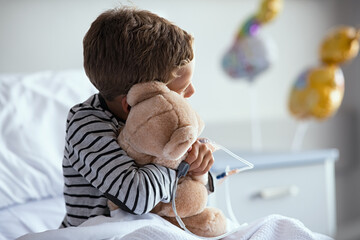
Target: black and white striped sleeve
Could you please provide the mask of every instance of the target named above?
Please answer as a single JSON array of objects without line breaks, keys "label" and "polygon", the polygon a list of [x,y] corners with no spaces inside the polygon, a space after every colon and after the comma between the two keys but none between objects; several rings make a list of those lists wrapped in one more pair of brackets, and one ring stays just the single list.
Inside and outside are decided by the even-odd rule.
[{"label": "black and white striped sleeve", "polygon": [[67,134],[66,140],[67,142],[67,158],[72,167],[80,174],[93,186],[99,190],[111,200],[120,202],[130,212],[137,214],[143,214],[149,212],[159,201],[168,202],[171,200],[171,192],[176,176],[176,171],[161,166],[152,164],[139,167],[134,162],[120,147],[117,142],[117,130],[111,119],[101,111],[81,109],[82,110],[73,113],[72,117],[68,119]]}]

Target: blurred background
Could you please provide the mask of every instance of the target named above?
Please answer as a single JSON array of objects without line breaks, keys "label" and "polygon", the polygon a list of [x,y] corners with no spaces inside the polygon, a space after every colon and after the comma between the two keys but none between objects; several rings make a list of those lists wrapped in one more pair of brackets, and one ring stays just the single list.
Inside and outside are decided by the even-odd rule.
[{"label": "blurred background", "polygon": [[[104,10],[121,5],[131,5],[150,10],[168,19],[194,35],[195,39],[196,66],[193,81],[197,91],[190,101],[203,118],[207,126],[205,132],[212,136],[214,140],[230,148],[247,151],[253,149],[251,129],[251,93],[256,92],[257,106],[257,117],[261,131],[261,145],[256,150],[269,151],[291,151],[291,146],[299,121],[290,114],[288,108],[288,101],[290,90],[300,72],[309,67],[319,65],[319,46],[325,35],[336,26],[345,25],[360,28],[360,0],[283,0],[283,11],[270,23],[261,27],[261,35],[271,38],[276,48],[276,58],[271,63],[270,68],[260,74],[251,82],[241,79],[232,79],[223,70],[221,66],[222,58],[233,42],[240,25],[259,8],[260,1],[248,0],[178,0],[136,0],[132,1],[96,0],[59,1],[51,0],[0,0],[0,73],[29,73],[46,70],[82,69],[82,40],[92,21]],[[341,65],[345,79],[345,95],[341,106],[335,115],[322,121],[308,120],[309,125],[300,149],[307,150],[337,148],[340,154],[335,168],[336,182],[336,207],[338,231],[338,239],[344,239],[359,232],[360,226],[360,150],[359,146],[360,134],[360,56]],[[305,210],[307,206],[298,206]]]}]

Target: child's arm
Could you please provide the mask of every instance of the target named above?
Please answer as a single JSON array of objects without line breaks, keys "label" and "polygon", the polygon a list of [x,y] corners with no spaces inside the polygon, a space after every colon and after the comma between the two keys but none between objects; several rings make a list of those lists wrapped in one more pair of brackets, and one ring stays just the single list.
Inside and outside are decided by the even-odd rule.
[{"label": "child's arm", "polygon": [[168,202],[171,200],[171,193],[176,176],[176,171],[153,164],[142,167],[138,167],[135,163],[120,147],[117,142],[117,127],[113,120],[107,114],[102,111],[97,112],[93,110],[89,110],[91,114],[87,113],[85,108],[80,111],[69,113],[67,131],[67,146],[65,156],[73,168],[94,187],[103,192],[106,197],[122,207],[123,209],[136,214],[143,214],[151,211],[156,204],[161,201]]}]

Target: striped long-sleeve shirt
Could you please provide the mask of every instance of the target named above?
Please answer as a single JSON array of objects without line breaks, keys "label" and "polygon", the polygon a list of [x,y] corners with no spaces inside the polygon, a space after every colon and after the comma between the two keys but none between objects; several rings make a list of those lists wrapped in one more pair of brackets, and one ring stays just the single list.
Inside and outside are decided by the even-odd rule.
[{"label": "striped long-sleeve shirt", "polygon": [[63,162],[64,185],[64,195],[66,207],[66,215],[60,227],[78,226],[89,218],[100,215],[110,216],[107,200],[111,200],[124,210],[136,214],[143,214],[149,212],[160,201],[167,202],[171,201],[171,192],[176,176],[176,171],[161,166],[152,164],[139,167],[120,147],[117,142],[118,130],[124,123],[113,115],[108,109],[104,100],[99,94],[95,94],[86,101],[71,108],[67,118],[65,146]]}]

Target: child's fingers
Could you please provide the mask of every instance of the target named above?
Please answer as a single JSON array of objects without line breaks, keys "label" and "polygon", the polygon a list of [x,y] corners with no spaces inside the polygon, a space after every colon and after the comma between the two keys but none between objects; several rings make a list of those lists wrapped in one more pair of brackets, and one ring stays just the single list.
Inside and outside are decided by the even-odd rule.
[{"label": "child's fingers", "polygon": [[207,148],[211,150],[211,152],[213,152],[217,149],[214,147],[215,146],[210,143],[205,143],[207,147]]},{"label": "child's fingers", "polygon": [[197,144],[197,142],[193,144],[190,151],[189,150],[188,155],[186,159],[185,158],[185,162],[187,162],[190,166],[197,160],[199,151],[199,147],[194,144]]},{"label": "child's fingers", "polygon": [[196,167],[194,171],[197,172],[202,172],[208,165],[211,157],[211,153],[209,152],[207,152],[202,159],[203,160],[198,162],[201,163]]},{"label": "child's fingers", "polygon": [[193,171],[199,168],[201,165],[203,161],[203,157],[201,153],[199,153],[196,159],[191,163],[189,171]]},{"label": "child's fingers", "polygon": [[206,160],[205,158],[206,154],[210,151],[207,147],[206,144],[200,143],[202,142],[197,141],[198,146],[198,153],[197,158],[192,164],[190,167],[190,170],[193,171],[200,172],[201,170],[201,166],[206,164]]},{"label": "child's fingers", "polygon": [[188,153],[188,157],[184,160],[190,165],[189,172],[190,173],[194,175],[200,175],[204,174],[209,171],[214,162],[213,156],[212,153],[214,150],[212,145],[207,143],[203,143],[199,141],[196,141],[192,146]]},{"label": "child's fingers", "polygon": [[201,165],[194,170],[192,172],[193,175],[201,175],[207,173],[210,169],[214,162],[214,159],[211,152],[207,152],[204,157],[201,163]]},{"label": "child's fingers", "polygon": [[195,172],[199,175],[205,173],[210,169],[212,165],[214,160],[213,161],[212,151],[207,144],[203,143],[202,143],[198,141],[197,143],[193,145],[193,149],[198,149],[196,160],[191,163],[189,171]]},{"label": "child's fingers", "polygon": [[215,146],[214,146],[212,142],[205,138],[200,138],[197,140],[204,144],[206,144],[206,145],[213,153],[216,149],[217,150]]}]

